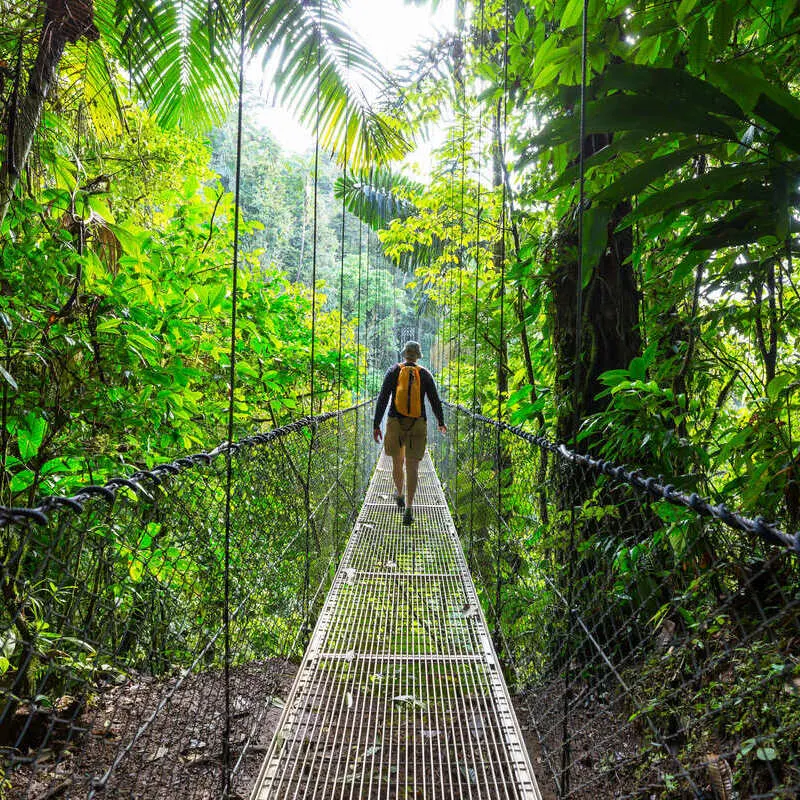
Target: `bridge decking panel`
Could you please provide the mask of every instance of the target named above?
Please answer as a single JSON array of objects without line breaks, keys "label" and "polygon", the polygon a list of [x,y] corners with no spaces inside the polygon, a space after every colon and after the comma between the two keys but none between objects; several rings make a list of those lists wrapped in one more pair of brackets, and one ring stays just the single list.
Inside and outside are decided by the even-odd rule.
[{"label": "bridge decking panel", "polygon": [[466,562],[437,477],[427,454],[421,465],[414,526],[404,528],[393,500],[390,461],[382,456],[303,661],[251,799],[280,800],[291,798],[452,798],[499,798],[537,800],[540,796]]}]

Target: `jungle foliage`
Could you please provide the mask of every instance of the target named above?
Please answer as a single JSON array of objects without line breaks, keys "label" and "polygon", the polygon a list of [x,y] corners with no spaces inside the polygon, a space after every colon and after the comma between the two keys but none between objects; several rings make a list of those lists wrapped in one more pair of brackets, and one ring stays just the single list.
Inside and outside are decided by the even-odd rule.
[{"label": "jungle foliage", "polygon": [[[695,490],[795,529],[800,522],[798,418],[800,304],[797,281],[799,66],[795,44],[800,18],[796,3],[589,3],[585,139],[579,146],[582,2],[486,3],[462,7],[459,30],[419,51],[395,100],[421,132],[438,123],[448,127],[430,183],[423,191],[406,181],[354,174],[342,189],[349,206],[377,228],[387,254],[399,262],[423,248],[416,276],[441,308],[440,346],[448,363],[443,375],[452,398],[527,424],[600,455],[665,476],[679,488]],[[579,149],[585,162],[582,252],[578,252]],[[581,341],[576,343],[578,278],[582,286]]]},{"label": "jungle foliage", "polygon": [[[67,491],[81,480],[95,483],[121,471],[149,466],[182,452],[209,448],[224,438],[227,407],[236,138],[236,114],[221,118],[231,90],[229,70],[236,64],[209,63],[201,75],[207,41],[188,42],[196,69],[176,83],[155,64],[137,63],[133,84],[124,77],[136,42],[133,17],[145,8],[117,9],[134,28],[109,34],[111,7],[99,6],[93,18],[103,33],[66,44],[45,101],[35,84],[45,44],[36,27],[51,24],[59,5],[50,3],[31,16],[15,11],[4,16],[2,92],[6,173],[21,154],[12,152],[25,128],[25,95],[43,99],[29,157],[16,186],[4,217],[0,302],[2,422],[0,426],[0,503],[29,506],[41,494]],[[338,168],[324,153],[319,162],[316,215],[314,210],[314,154],[284,155],[257,118],[263,100],[250,90],[245,99],[239,312],[241,316],[237,346],[236,431],[275,425],[309,411],[312,304],[320,311],[315,327],[316,412],[334,406],[344,389],[346,402],[395,357],[397,320],[415,318],[401,280],[381,258],[374,236],[344,211],[331,194]],[[166,16],[137,20],[144,27],[160,25],[162,39],[176,20]],[[205,137],[193,133],[214,120],[222,122]],[[375,356],[358,346],[362,337],[373,342]],[[316,298],[311,293],[312,261],[316,258]],[[217,61],[224,61],[226,50],[220,43]],[[186,97],[168,99],[178,87]],[[163,52],[164,70],[173,57]]]},{"label": "jungle foliage", "polygon": [[[40,195],[15,204],[5,222],[3,297],[3,439],[4,497],[11,505],[31,502],[44,486],[54,491],[65,478],[86,475],[92,482],[127,464],[146,466],[177,452],[199,450],[222,437],[227,404],[230,298],[233,198],[208,168],[209,150],[177,133],[163,133],[143,111],[128,116],[129,133],[100,143],[81,136],[80,166],[93,172],[69,179],[81,184],[47,186]],[[266,261],[255,246],[246,250],[239,297],[242,319],[238,341],[236,411],[238,423],[250,425],[258,419],[270,424],[308,410],[308,367],[311,343],[311,289],[274,260]],[[356,348],[354,328],[333,309],[320,313],[316,356],[321,396],[338,383],[340,320],[343,352],[341,380],[353,384]],[[255,240],[264,224],[255,221],[244,223],[243,234]]]},{"label": "jungle foliage", "polygon": [[[800,321],[796,272],[800,101],[797,96],[798,60],[795,44],[800,18],[796,3],[741,3],[725,1],[710,3],[590,3],[588,34],[583,271],[583,333],[578,390],[574,389],[580,55],[582,2],[474,4],[457,34],[435,43],[412,63],[400,101],[420,130],[432,125],[432,109],[448,108],[439,120],[451,124],[430,185],[422,192],[399,182],[394,194],[415,211],[400,214],[379,233],[388,254],[399,260],[415,246],[439,246],[434,258],[417,272],[443,309],[440,338],[451,357],[446,379],[457,398],[471,403],[474,347],[481,407],[496,414],[498,355],[510,379],[508,390],[500,384],[503,408],[516,422],[530,420],[562,438],[572,438],[577,413],[578,440],[596,452],[664,474],[685,488],[700,489],[749,510],[783,520],[790,530],[800,523],[797,426],[800,380],[797,341]],[[508,253],[502,286],[497,251]]]},{"label": "jungle foliage", "polygon": [[[459,2],[455,30],[424,46],[394,78],[380,113],[364,106],[347,70],[384,78],[371,56],[342,28],[335,3],[280,2],[251,4],[248,44],[277,60],[277,88],[308,123],[320,112],[321,141],[340,161],[321,161],[317,286],[310,287],[312,209],[309,176],[314,154],[285,158],[252,116],[245,119],[240,337],[237,342],[236,423],[271,426],[310,411],[311,305],[321,308],[316,324],[317,411],[376,386],[404,330],[421,338],[449,399],[629,465],[794,531],[800,527],[800,299],[797,264],[800,193],[800,5],[794,0],[589,1],[584,140],[579,141],[583,0]],[[119,2],[73,3],[45,0],[31,14],[5,1],[0,42],[2,120],[0,326],[0,502],[23,505],[81,475],[91,480],[220,441],[227,398],[235,134],[227,111],[236,92],[237,24],[235,3],[183,3]],[[649,634],[668,623],[684,634],[699,628],[713,595],[746,592],[754,573],[776,555],[766,548],[709,582],[702,569],[716,542],[684,515],[646,504],[643,526],[625,539],[614,534],[615,504],[595,507],[590,490],[542,459],[536,477],[557,487],[557,497],[540,508],[516,475],[522,466],[507,452],[474,470],[503,488],[507,515],[526,510],[494,566],[501,526],[485,525],[471,557],[478,574],[502,571],[506,632],[520,638],[533,618],[551,612],[555,594],[541,586],[534,602],[514,605],[516,580],[548,565],[562,590],[575,578],[591,586],[596,564],[610,564],[620,590],[609,613],[622,615],[653,571],[677,575],[657,608],[636,609]],[[790,648],[791,634],[755,653],[724,619],[714,629],[751,681]],[[392,160],[437,127],[446,130],[427,183],[405,176]],[[796,566],[777,569],[785,597],[797,597]],[[340,202],[377,232],[381,244],[351,217],[342,222]],[[404,285],[383,257],[414,273]],[[570,548],[569,513],[584,522]],[[781,676],[797,675],[797,656],[781,664]],[[579,160],[585,167],[584,203],[580,206]],[[656,693],[657,658],[645,669]],[[456,496],[456,514],[464,519],[466,496]]]}]

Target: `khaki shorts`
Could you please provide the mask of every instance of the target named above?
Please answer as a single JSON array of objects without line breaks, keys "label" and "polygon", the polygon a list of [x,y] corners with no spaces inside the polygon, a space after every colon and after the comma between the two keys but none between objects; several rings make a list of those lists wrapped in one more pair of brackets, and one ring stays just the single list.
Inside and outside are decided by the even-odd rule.
[{"label": "khaki shorts", "polygon": [[384,441],[384,450],[386,454],[393,457],[400,454],[402,448],[405,447],[407,457],[420,461],[424,457],[427,439],[427,422],[424,418],[388,417]]}]

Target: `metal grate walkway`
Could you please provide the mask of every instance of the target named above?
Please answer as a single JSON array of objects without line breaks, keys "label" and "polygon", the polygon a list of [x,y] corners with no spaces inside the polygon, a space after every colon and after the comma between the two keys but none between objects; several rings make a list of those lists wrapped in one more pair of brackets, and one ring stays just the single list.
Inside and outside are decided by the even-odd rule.
[{"label": "metal grate walkway", "polygon": [[275,735],[251,800],[287,798],[451,798],[512,798],[539,800],[540,796],[459,540],[429,455],[421,462],[414,525],[405,529],[392,499],[391,460],[382,455]]}]

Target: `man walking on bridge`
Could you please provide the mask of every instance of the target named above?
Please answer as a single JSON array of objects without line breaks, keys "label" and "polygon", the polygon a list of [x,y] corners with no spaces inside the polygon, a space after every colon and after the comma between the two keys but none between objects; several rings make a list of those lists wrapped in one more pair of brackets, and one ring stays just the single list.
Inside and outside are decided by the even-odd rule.
[{"label": "man walking on bridge", "polygon": [[[424,455],[427,442],[427,421],[424,401],[426,396],[442,433],[446,432],[441,401],[433,377],[429,371],[416,363],[422,356],[420,345],[415,341],[408,341],[401,354],[405,362],[394,365],[386,373],[378,400],[374,418],[373,435],[376,442],[384,441],[384,452],[392,458],[394,483],[396,488],[395,499],[398,509],[403,511],[403,525],[411,525],[413,521],[413,503],[418,481],[418,466]],[[389,407],[385,438],[383,438],[380,425],[388,402]],[[402,491],[406,476],[406,494]]]}]

